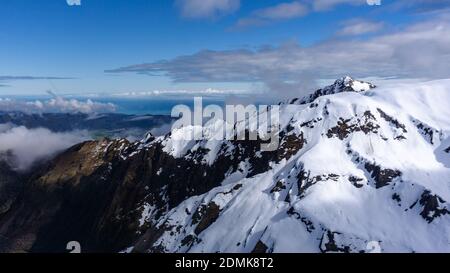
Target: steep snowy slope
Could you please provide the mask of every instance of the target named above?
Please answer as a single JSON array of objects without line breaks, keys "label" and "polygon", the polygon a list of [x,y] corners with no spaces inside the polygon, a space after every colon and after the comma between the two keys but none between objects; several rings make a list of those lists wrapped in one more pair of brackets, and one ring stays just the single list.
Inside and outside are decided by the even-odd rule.
[{"label": "steep snowy slope", "polygon": [[[282,127],[287,136],[305,139],[303,147],[293,156],[271,164],[271,169],[264,173],[248,178],[236,179],[245,175],[231,174],[233,183],[225,183],[203,195],[189,198],[157,222],[157,227],[165,232],[153,242],[150,248],[170,252],[247,252],[257,250],[280,252],[365,251],[370,241],[377,241],[383,251],[396,252],[450,251],[450,223],[448,202],[443,200],[450,200],[450,155],[447,150],[450,145],[450,81],[428,82],[413,86],[397,86],[367,91],[375,86],[344,78],[326,89],[334,92],[317,92],[305,99],[290,101],[300,105],[282,105]],[[146,250],[149,246],[145,235],[137,245],[140,250]],[[251,166],[245,164],[242,173],[246,174]],[[249,162],[249,158],[243,158],[241,162]]]},{"label": "steep snowy slope", "polygon": [[194,128],[185,128],[167,136],[155,138],[149,134],[142,142],[131,143],[125,140],[105,140],[77,145],[58,157],[45,169],[32,175],[27,188],[6,213],[0,215],[0,238],[9,238],[0,243],[0,251],[64,251],[66,241],[79,240],[85,251],[166,252],[351,252],[368,251],[375,241],[385,252],[407,252],[450,251],[450,89],[450,80],[378,87],[345,77],[305,98],[295,99],[280,105],[281,130],[279,148],[274,151],[261,151],[261,141],[216,140],[178,141],[173,137]]}]

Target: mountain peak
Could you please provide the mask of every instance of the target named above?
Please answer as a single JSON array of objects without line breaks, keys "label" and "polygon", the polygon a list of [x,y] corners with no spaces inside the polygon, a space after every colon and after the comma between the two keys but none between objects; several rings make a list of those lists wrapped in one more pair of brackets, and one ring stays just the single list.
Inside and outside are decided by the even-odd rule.
[{"label": "mountain peak", "polygon": [[346,76],[339,79],[335,81],[335,83],[331,86],[337,86],[342,87],[340,86],[345,86],[345,88],[351,88],[351,90],[342,90],[345,91],[363,92],[377,87],[374,84],[367,82],[356,80],[354,79],[350,76]]},{"label": "mountain peak", "polygon": [[345,92],[363,92],[377,87],[374,84],[367,82],[356,80],[349,76],[344,76],[344,77],[337,79],[333,84],[317,90],[315,92],[300,99],[297,98],[290,101],[289,104],[305,104],[310,103],[316,99],[322,96],[328,95]]}]

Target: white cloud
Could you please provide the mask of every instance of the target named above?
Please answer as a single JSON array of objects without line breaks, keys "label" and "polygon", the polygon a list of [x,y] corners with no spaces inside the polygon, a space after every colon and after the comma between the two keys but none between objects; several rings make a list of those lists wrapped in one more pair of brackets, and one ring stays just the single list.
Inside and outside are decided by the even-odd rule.
[{"label": "white cloud", "polygon": [[66,0],[67,4],[70,6],[81,6],[81,0]]},{"label": "white cloud", "polygon": [[180,10],[182,16],[188,18],[211,18],[231,13],[239,9],[240,5],[240,0],[176,0],[176,5]]},{"label": "white cloud", "polygon": [[192,55],[180,56],[173,59],[130,66],[108,71],[112,72],[131,72],[164,75],[176,82],[264,82],[272,91],[282,90],[294,84],[301,84],[308,79],[336,78],[348,74],[358,77],[399,77],[440,78],[447,77],[450,69],[450,19],[441,17],[430,21],[418,23],[400,31],[374,36],[364,40],[357,40],[348,38],[338,40],[332,39],[310,47],[303,47],[297,44],[289,44],[278,47],[266,48],[254,51],[245,49],[237,50],[218,51],[204,50]]},{"label": "white cloud", "polygon": [[43,128],[35,129],[28,129],[22,126],[18,127],[10,124],[0,124],[0,159],[3,159],[15,169],[21,171],[27,170],[36,163],[50,158],[59,152],[70,147],[75,144],[84,141],[88,139],[87,132],[77,131],[69,133],[55,133]]},{"label": "white cloud", "polygon": [[281,3],[275,6],[262,9],[255,11],[255,15],[262,18],[269,19],[288,19],[303,16],[309,11],[306,6],[297,1],[287,3]]},{"label": "white cloud", "polygon": [[344,23],[342,28],[337,32],[338,35],[345,36],[353,36],[376,32],[382,29],[385,23],[381,22],[377,22],[369,21],[358,19],[354,20],[351,20]]},{"label": "white cloud", "polygon": [[336,6],[344,4],[355,5],[368,5],[368,4],[367,0],[310,0],[315,11],[322,11],[329,10],[335,7]]},{"label": "white cloud", "polygon": [[175,97],[186,96],[190,97],[195,96],[213,96],[232,95],[232,94],[236,95],[240,95],[245,94],[250,92],[248,90],[238,89],[223,89],[207,88],[202,90],[181,90],[183,89],[175,90],[163,90],[141,91],[137,91],[118,93],[113,94],[110,96],[117,97],[169,97],[173,96]]},{"label": "white cloud", "polygon": [[304,16],[308,13],[308,9],[306,5],[303,4],[298,1],[291,2],[281,3],[277,5],[257,10],[256,10],[248,17],[238,20],[235,27],[240,28],[245,27],[262,25],[267,24],[275,20],[283,20],[296,18]]},{"label": "white cloud", "polygon": [[7,112],[10,111],[19,111],[27,113],[46,113],[50,112],[63,113],[82,113],[89,114],[94,113],[111,112],[115,112],[116,108],[114,104],[108,103],[103,103],[95,102],[89,99],[85,101],[81,101],[76,99],[66,99],[62,97],[58,96],[54,96],[54,98],[44,101],[40,100],[30,101],[24,101],[7,98],[0,98],[0,109]]},{"label": "white cloud", "polygon": [[450,12],[450,2],[445,0],[413,0],[415,1],[407,0],[398,0],[393,2],[389,5],[385,5],[391,10],[397,11],[398,10],[404,10],[411,11],[417,13],[435,13]]},{"label": "white cloud", "polygon": [[154,136],[162,136],[167,134],[167,133],[171,132],[173,123],[169,123],[167,124],[161,125],[160,127],[154,128],[150,130],[150,133]]},{"label": "white cloud", "polygon": [[[381,12],[389,12],[401,10],[405,12],[411,12],[415,13],[419,12],[424,13],[431,13],[440,14],[450,11],[450,1],[434,0],[398,0],[394,1],[372,0],[294,0],[296,1],[287,2],[253,11],[249,16],[239,19],[232,29],[236,29],[254,26],[260,26],[265,25],[275,20],[285,20],[292,19],[308,15],[310,13],[331,11],[340,6],[371,6]],[[357,31],[356,28],[348,32]]]}]

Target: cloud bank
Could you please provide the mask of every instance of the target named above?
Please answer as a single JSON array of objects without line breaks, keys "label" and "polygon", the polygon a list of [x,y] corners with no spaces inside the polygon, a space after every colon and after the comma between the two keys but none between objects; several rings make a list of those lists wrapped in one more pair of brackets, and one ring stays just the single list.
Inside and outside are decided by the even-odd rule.
[{"label": "cloud bank", "polygon": [[16,170],[20,171],[24,171],[28,169],[38,162],[49,159],[54,156],[59,152],[88,139],[87,133],[80,131],[68,133],[55,133],[43,128],[39,129],[28,129],[22,126],[18,127],[10,124],[0,124],[0,159],[4,160]]},{"label": "cloud bank", "polygon": [[238,95],[251,94],[249,90],[239,89],[220,89],[209,88],[201,90],[184,90],[180,89],[176,90],[161,90],[141,91],[137,91],[117,93],[111,94],[112,97],[120,97],[127,98],[132,97],[136,98],[143,97],[176,97],[185,96],[189,97],[196,96],[209,96],[214,97],[212,96],[234,95]]},{"label": "cloud bank", "polygon": [[24,101],[7,98],[0,98],[0,110],[5,112],[18,111],[28,113],[81,113],[88,114],[97,113],[116,112],[116,105],[109,103],[103,103],[95,102],[89,99],[82,101],[75,99],[66,99],[56,95],[54,98],[46,101],[39,100],[31,101]]},{"label": "cloud bank", "polygon": [[[432,79],[449,77],[450,65],[450,20],[446,17],[440,17],[436,19],[412,25],[403,30],[370,37],[364,40],[348,38],[342,39],[331,39],[316,45],[308,47],[303,47],[296,43],[256,50],[245,49],[220,51],[204,50],[191,55],[180,56],[172,59],[128,66],[106,71],[110,73],[119,73],[130,72],[154,75],[164,75],[176,82],[263,82],[273,91],[283,90],[284,85],[299,85],[306,79],[310,78],[314,80],[336,78],[349,74],[356,77],[375,77],[428,78]],[[354,30],[346,30],[347,34],[359,32]]]}]

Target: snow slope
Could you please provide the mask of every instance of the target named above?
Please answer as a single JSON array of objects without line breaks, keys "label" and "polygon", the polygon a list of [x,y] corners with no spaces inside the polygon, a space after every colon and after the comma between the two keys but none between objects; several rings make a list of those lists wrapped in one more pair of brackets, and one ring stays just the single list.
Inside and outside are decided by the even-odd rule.
[{"label": "snow slope", "polygon": [[[281,158],[268,163],[270,167],[263,173],[251,176],[251,158],[241,158],[238,170],[230,169],[222,185],[202,195],[190,197],[157,220],[144,214],[141,219],[155,226],[162,233],[145,251],[184,252],[351,252],[369,251],[368,246],[376,241],[384,252],[450,252],[450,217],[449,213],[450,183],[450,80],[390,85],[378,87],[346,77],[306,98],[296,99],[281,105],[282,137],[279,150],[285,152]],[[195,160],[211,165],[219,156],[241,147],[231,141],[203,141],[179,142],[166,135],[143,145],[162,144],[167,152],[178,158],[192,159],[192,152],[202,148],[209,152]],[[301,145],[291,145],[301,139]],[[142,213],[148,213],[148,207]]]}]

